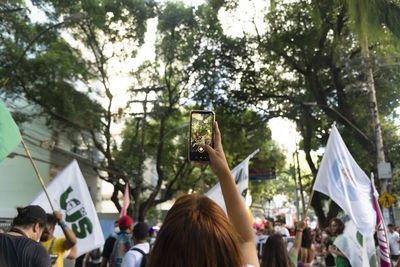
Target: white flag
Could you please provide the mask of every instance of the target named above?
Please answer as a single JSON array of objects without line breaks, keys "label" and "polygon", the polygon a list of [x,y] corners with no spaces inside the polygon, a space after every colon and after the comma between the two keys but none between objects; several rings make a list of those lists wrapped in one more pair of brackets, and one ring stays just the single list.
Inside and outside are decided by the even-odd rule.
[{"label": "white flag", "polygon": [[371,191],[371,182],[368,177],[357,164],[349,152],[342,139],[335,125],[333,124],[326,148],[314,185],[313,190],[321,192],[327,195],[341,207],[351,218],[361,234],[368,236],[374,232],[376,221],[376,213],[373,206]]},{"label": "white flag", "polygon": [[[77,238],[77,255],[79,256],[94,249],[98,248],[104,244],[104,238],[98,217],[88,189],[87,185],[76,160],[73,160],[70,164],[55,177],[48,185],[47,190],[55,210],[60,211],[63,215],[64,220],[68,226],[73,230]],[[34,199],[30,205],[39,205],[48,213],[52,213],[50,205],[43,190]],[[54,236],[59,237],[64,237],[61,227],[55,227]]]},{"label": "white flag", "polygon": [[[246,201],[246,196],[247,196],[249,176],[248,167],[248,162],[255,154],[259,152],[259,149],[257,149],[244,160],[234,168],[231,172],[232,175],[235,180],[239,192],[244,202]],[[214,187],[209,190],[205,195],[211,199],[219,205],[223,209],[225,213],[227,213],[226,208],[221,189],[220,184],[221,183],[217,183]]]},{"label": "white flag", "polygon": [[344,232],[335,239],[334,244],[342,253],[344,253],[351,264],[352,267],[373,267],[377,266],[376,261],[376,252],[374,239],[373,234],[366,236],[361,235],[357,230],[356,226],[352,220],[346,223]]}]

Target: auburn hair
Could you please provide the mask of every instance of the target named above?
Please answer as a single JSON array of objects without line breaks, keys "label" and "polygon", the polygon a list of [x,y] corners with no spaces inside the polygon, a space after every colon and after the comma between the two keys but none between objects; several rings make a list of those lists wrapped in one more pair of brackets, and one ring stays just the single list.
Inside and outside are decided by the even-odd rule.
[{"label": "auburn hair", "polygon": [[262,262],[261,267],[295,267],[290,258],[287,249],[286,245],[283,239],[281,234],[273,234],[268,237],[263,249]]},{"label": "auburn hair", "polygon": [[345,226],[344,222],[339,218],[335,218],[331,219],[330,224],[330,226],[332,222],[335,222],[337,226],[336,231],[333,233],[331,233],[335,236],[337,236],[343,233]]},{"label": "auburn hair", "polygon": [[188,266],[195,267],[218,267],[235,266],[239,267],[243,265],[242,257],[239,246],[239,241],[238,236],[232,225],[222,209],[213,201],[207,197],[196,195],[183,195],[177,199],[173,206],[168,212],[158,235],[148,261],[147,267],[154,267],[158,266],[169,267],[184,267]]}]

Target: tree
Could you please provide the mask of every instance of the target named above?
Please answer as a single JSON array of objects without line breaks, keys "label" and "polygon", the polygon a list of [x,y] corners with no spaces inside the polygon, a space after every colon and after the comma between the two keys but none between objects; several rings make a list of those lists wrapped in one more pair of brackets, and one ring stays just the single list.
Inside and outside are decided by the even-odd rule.
[{"label": "tree", "polygon": [[[156,186],[142,189],[151,189],[150,195],[139,206],[139,220],[143,219],[147,211],[153,206],[170,199],[178,193],[197,192],[202,192],[216,183],[216,178],[206,169],[194,169],[187,159],[187,136],[176,135],[175,129],[188,122],[188,110],[182,113],[180,105],[191,92],[193,80],[200,80],[209,76],[209,66],[203,60],[208,57],[207,44],[214,41],[213,37],[221,35],[219,24],[209,24],[209,18],[215,20],[217,11],[209,6],[217,7],[218,2],[201,5],[196,9],[184,6],[183,3],[175,3],[167,2],[164,6],[160,7],[158,16],[159,20],[158,29],[159,41],[156,45],[156,53],[158,57],[154,64],[145,63],[139,73],[146,73],[150,77],[137,79],[143,81],[148,81],[148,84],[140,84],[148,88],[163,88],[158,93],[149,116],[151,119],[147,125],[145,157],[154,159],[158,176]],[[223,109],[215,109],[221,128],[230,141],[224,141],[230,166],[234,166],[243,160],[245,156],[266,143],[271,137],[264,121],[253,112],[247,111],[231,113],[225,104]],[[188,105],[189,109],[201,109],[212,108],[213,103],[204,103],[200,101],[199,106],[192,107]],[[264,146],[263,153],[268,154],[270,147]],[[158,195],[163,185],[165,188],[162,195]],[[276,150],[273,152],[281,156]],[[202,35],[207,31],[207,36]],[[154,139],[158,141],[154,145]],[[269,154],[269,158],[275,158]]]},{"label": "tree", "polygon": [[[333,121],[340,122],[339,129],[352,154],[365,171],[375,170],[375,161],[370,156],[374,151],[371,128],[364,122],[369,120],[369,110],[366,106],[367,96],[358,87],[356,91],[348,85],[365,81],[365,75],[355,63],[361,54],[361,50],[357,44],[357,40],[350,30],[347,6],[343,2],[298,1],[294,3],[284,3],[276,1],[271,10],[266,12],[265,19],[268,29],[262,34],[254,23],[257,35],[253,36],[248,34],[235,40],[236,45],[229,45],[236,59],[223,66],[226,70],[225,80],[221,79],[226,94],[241,105],[250,105],[262,110],[267,117],[284,116],[296,122],[303,139],[300,145],[306,154],[306,159],[315,178],[318,168],[311,156],[311,152],[326,144],[330,126]],[[398,107],[398,102],[388,101],[385,95],[397,98],[392,94],[398,94],[398,88],[388,81],[398,81],[399,77],[395,68],[377,69],[377,83],[380,87],[377,91],[378,102],[387,107],[381,118],[391,119],[384,115],[394,115],[393,109]],[[326,197],[319,193],[315,193],[312,204],[322,226],[326,225],[329,220],[338,213],[339,207],[331,201],[329,212],[323,209],[322,202]],[[389,37],[369,47],[374,54],[379,55],[385,54],[398,55],[398,52]],[[309,107],[305,102],[316,102],[317,107]],[[353,126],[366,133],[368,138],[358,132]],[[219,58],[225,58],[225,54],[220,53]],[[240,86],[231,86],[236,83]]]},{"label": "tree", "polygon": [[[54,28],[42,35],[29,50],[29,57],[25,57],[14,72],[6,87],[2,88],[7,97],[14,97],[23,96],[28,101],[39,105],[48,117],[49,126],[58,127],[62,126],[79,133],[88,133],[92,136],[91,142],[104,158],[103,163],[99,166],[95,166],[96,171],[105,170],[108,174],[104,179],[110,182],[125,178],[112,154],[112,147],[116,143],[111,134],[111,127],[118,114],[112,113],[113,96],[109,81],[109,68],[110,60],[113,56],[128,57],[125,51],[109,54],[106,47],[124,40],[129,41],[133,48],[126,52],[134,54],[135,50],[143,41],[146,19],[154,15],[152,3],[124,1],[116,1],[112,3],[108,1],[43,1],[39,0],[32,3],[40,7],[53,7],[50,9],[42,8],[47,11],[49,23],[32,25],[26,18],[17,13],[11,13],[10,23],[13,27],[8,34],[3,35],[1,51],[4,61],[8,63],[1,69],[2,77],[7,77],[12,69],[12,64],[26,46],[38,33],[57,22],[61,15],[85,11],[87,15],[84,20],[72,25],[68,25],[73,37],[80,42],[79,48],[74,48],[60,37],[59,28]],[[93,93],[104,94],[109,101],[106,110],[92,98]],[[98,81],[102,87],[97,90],[86,85]],[[114,195],[123,190],[121,183],[116,183]],[[76,88],[78,83],[84,87],[79,92]],[[86,54],[90,53],[92,57],[82,56],[82,49]],[[124,25],[118,27],[118,22]],[[118,199],[114,202],[118,205]]]},{"label": "tree", "polygon": [[[89,131],[96,148],[103,154],[104,158],[102,169],[107,171],[107,175],[101,177],[115,186],[112,199],[119,210],[118,192],[122,192],[124,183],[131,181],[135,183],[130,191],[135,200],[133,211],[134,219],[143,220],[147,211],[153,206],[172,197],[175,182],[181,177],[188,163],[184,161],[176,173],[172,175],[175,165],[165,159],[168,154],[164,151],[169,143],[165,135],[169,126],[174,124],[170,121],[179,118],[179,106],[182,97],[188,94],[190,75],[195,68],[190,69],[196,59],[197,47],[202,43],[202,37],[199,33],[200,27],[208,27],[202,16],[206,15],[203,8],[196,15],[194,8],[185,6],[181,3],[168,3],[158,6],[158,29],[159,41],[156,45],[158,58],[156,62],[151,64],[145,63],[136,73],[147,71],[147,75],[137,76],[136,83],[132,85],[132,92],[141,91],[147,93],[154,88],[161,89],[156,98],[157,102],[153,106],[151,112],[141,120],[140,128],[141,134],[139,140],[136,135],[129,132],[136,123],[128,121],[125,137],[130,138],[133,145],[136,141],[140,141],[139,148],[139,158],[130,157],[127,161],[120,160],[125,151],[120,151],[118,144],[113,139],[110,131],[113,121],[120,116],[123,120],[125,115],[123,110],[118,114],[114,114],[111,109],[113,101],[112,88],[110,88],[108,68],[110,58],[117,55],[113,54],[109,55],[106,50],[107,45],[124,40],[131,40],[135,44],[141,44],[143,39],[144,25],[147,18],[152,15],[152,3],[142,1],[142,5],[133,4],[129,1],[101,2],[52,1],[55,11],[51,16],[56,17],[61,14],[74,12],[83,8],[88,14],[87,19],[72,29],[73,36],[83,44],[91,54],[94,60],[86,60],[88,69],[95,79],[99,80],[102,87],[100,93],[104,92],[108,100],[108,104],[102,118],[99,130],[90,129],[68,122],[74,127]],[[144,150],[148,147],[147,141],[147,126],[150,134],[157,133],[159,142],[153,149],[157,152],[154,156],[158,175],[157,183],[148,197],[142,200],[144,188],[142,170],[145,157],[152,154]],[[163,197],[156,199],[162,185],[168,181],[166,193]],[[130,162],[136,162],[135,171],[131,170],[132,166],[122,165]],[[47,1],[34,1],[39,6]],[[207,12],[217,12],[209,8]],[[127,56],[125,52],[118,56]]]},{"label": "tree", "polygon": [[[102,155],[103,160],[99,166],[94,166],[97,171],[103,170],[107,173],[100,178],[114,184],[112,199],[117,208],[121,208],[117,197],[119,192],[123,192],[124,184],[129,181],[134,183],[130,190],[135,200],[133,211],[136,219],[143,220],[146,213],[151,207],[172,197],[181,184],[187,186],[191,182],[176,184],[180,177],[193,169],[182,155],[176,160],[172,151],[167,150],[168,146],[178,146],[170,140],[168,129],[176,126],[176,122],[182,119],[180,107],[182,97],[188,94],[190,76],[195,68],[190,69],[195,63],[197,52],[196,47],[203,45],[200,30],[207,27],[206,18],[211,12],[215,18],[217,10],[203,6],[195,12],[194,8],[185,6],[181,3],[167,3],[158,7],[159,24],[158,29],[159,41],[156,47],[159,57],[156,62],[144,66],[137,71],[149,70],[148,75],[136,78],[136,83],[131,87],[133,92],[140,90],[147,92],[156,87],[162,89],[157,96],[157,102],[152,106],[153,115],[144,118],[138,129],[134,121],[127,121],[122,150],[111,134],[111,127],[116,120],[126,120],[125,110],[121,109],[116,114],[112,109],[114,99],[109,70],[111,58],[118,57],[122,60],[135,55],[136,48],[143,43],[146,20],[155,15],[154,3],[146,1],[113,1],[53,1],[37,0],[32,3],[46,11],[50,25],[54,25],[62,15],[84,10],[87,14],[84,20],[68,28],[69,33],[78,42],[74,44],[75,49],[61,38],[58,29],[54,29],[41,37],[29,51],[30,55],[22,61],[7,88],[9,96],[23,95],[29,101],[40,105],[49,119],[49,126],[58,127],[62,125],[79,133],[90,133],[91,142]],[[15,26],[15,32],[7,38],[2,51],[4,57],[16,58],[25,45],[37,34],[34,32],[27,34],[28,28],[22,32]],[[158,178],[156,186],[147,197],[142,194],[144,187],[142,173],[143,163],[146,156],[153,157],[156,163]],[[140,148],[139,158],[129,157],[122,159],[129,151],[124,151],[125,144]],[[132,49],[110,52],[107,48],[119,42],[128,42]],[[97,102],[92,100],[93,95],[104,95],[107,100],[106,108],[102,108]],[[156,197],[166,182],[166,193],[160,199]],[[17,53],[6,53],[6,49],[19,45]],[[20,28],[32,26],[26,21],[19,21]],[[55,45],[55,40],[60,43],[55,52],[48,49]],[[11,64],[0,71],[7,73],[12,68]],[[140,129],[142,133],[140,139],[134,132]],[[38,24],[38,32],[47,26]],[[160,142],[154,145],[155,135]],[[27,71],[29,65],[37,62],[34,66]],[[76,87],[79,82],[81,87],[79,92]],[[18,44],[19,38],[24,42]],[[178,155],[184,152],[181,148]],[[129,165],[135,162],[134,168]],[[79,51],[84,51],[84,57]],[[58,61],[65,63],[57,65]],[[91,87],[94,82],[97,86]],[[45,76],[50,73],[50,77]]]},{"label": "tree", "polygon": [[[3,97],[15,100],[23,97],[29,102],[36,103],[42,107],[41,115],[48,114],[56,116],[61,120],[68,120],[80,124],[84,122],[95,129],[99,128],[98,119],[104,110],[96,101],[91,100],[88,96],[74,89],[73,81],[78,80],[86,81],[91,76],[85,69],[85,64],[79,60],[81,56],[80,52],[72,48],[62,39],[58,35],[58,29],[54,28],[41,36],[28,50],[29,57],[22,58],[19,65],[15,69],[15,63],[32,39],[49,26],[49,24],[31,23],[26,15],[26,7],[21,3],[11,9],[15,12],[5,14],[6,23],[2,25],[0,51],[0,61],[2,62],[0,72],[1,78],[4,82],[1,86],[1,93]],[[25,114],[21,112],[16,114],[20,122],[39,114]],[[87,106],[89,113],[77,108],[79,106]],[[84,114],[86,119],[82,120]]]}]

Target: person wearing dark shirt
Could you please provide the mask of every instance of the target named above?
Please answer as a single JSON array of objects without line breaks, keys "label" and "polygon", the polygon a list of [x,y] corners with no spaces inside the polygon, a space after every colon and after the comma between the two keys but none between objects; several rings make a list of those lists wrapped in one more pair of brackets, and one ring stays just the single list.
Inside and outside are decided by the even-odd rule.
[{"label": "person wearing dark shirt", "polygon": [[102,267],[106,267],[108,266],[108,262],[110,258],[114,245],[114,244],[117,239],[118,234],[111,234],[106,240],[103,248],[102,257]]},{"label": "person wearing dark shirt", "polygon": [[22,208],[18,208],[18,215],[13,219],[12,227],[8,233],[0,234],[0,267],[51,267],[50,258],[45,248],[38,241],[45,230],[46,220],[47,219],[45,211],[39,206],[29,206]]},{"label": "person wearing dark shirt", "polygon": [[105,243],[103,247],[101,267],[106,267],[108,266],[108,262],[112,252],[114,245],[115,242],[117,238],[117,234],[118,234],[120,230],[119,227],[119,220],[116,220],[114,223],[114,233],[111,234],[105,241]]}]

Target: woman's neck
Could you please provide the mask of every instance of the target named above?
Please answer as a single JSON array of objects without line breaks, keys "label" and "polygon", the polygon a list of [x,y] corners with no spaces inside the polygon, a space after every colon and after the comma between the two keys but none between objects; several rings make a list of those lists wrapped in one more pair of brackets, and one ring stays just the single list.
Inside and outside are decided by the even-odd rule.
[{"label": "woman's neck", "polygon": [[23,236],[29,238],[30,238],[30,236],[28,232],[26,230],[19,227],[12,227],[8,233],[9,235],[18,236]]}]

